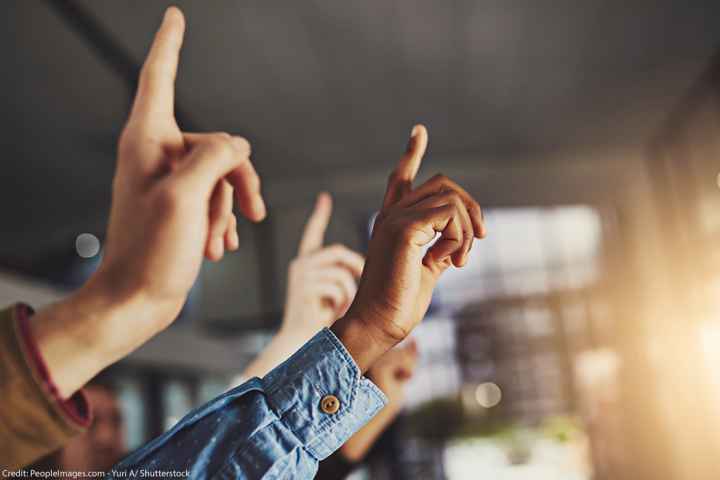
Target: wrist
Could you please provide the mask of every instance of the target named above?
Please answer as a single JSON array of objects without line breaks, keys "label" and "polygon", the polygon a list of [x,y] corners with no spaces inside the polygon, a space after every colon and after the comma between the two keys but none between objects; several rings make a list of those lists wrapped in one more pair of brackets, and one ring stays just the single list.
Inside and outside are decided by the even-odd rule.
[{"label": "wrist", "polygon": [[[73,323],[83,328],[82,339],[86,345],[94,345],[97,349],[103,351],[103,355],[120,348],[134,328],[133,317],[139,310],[138,306],[143,303],[140,294],[126,295],[119,295],[113,291],[112,285],[98,275],[94,275],[79,289],[66,299],[61,307],[77,316]],[[126,319],[126,329],[116,330],[121,318]]]},{"label": "wrist", "polygon": [[374,326],[358,317],[352,316],[345,316],[340,319],[330,327],[332,331],[343,344],[353,358],[363,374],[386,352],[393,347],[396,342],[392,341]]},{"label": "wrist", "polygon": [[112,307],[106,304],[106,299],[91,295],[82,288],[74,294],[41,310],[30,319],[31,332],[40,354],[47,366],[50,377],[63,398],[68,398],[96,374],[112,362],[111,349],[108,344],[112,341],[112,337],[100,325],[110,314]]},{"label": "wrist", "polygon": [[113,362],[125,356],[170,325],[178,316],[186,300],[184,296],[160,298],[141,289],[130,291],[115,288],[114,284],[98,272],[76,294],[74,300],[77,305],[87,313],[86,318],[94,316],[90,333],[99,343]]},{"label": "wrist", "polygon": [[322,329],[318,326],[311,326],[305,325],[298,321],[290,319],[284,318],[277,333],[277,336],[285,337],[295,339],[309,339]]},{"label": "wrist", "polygon": [[160,306],[145,302],[141,295],[115,295],[109,285],[95,275],[82,287],[67,298],[40,311],[30,319],[31,331],[40,353],[48,367],[49,373],[61,395],[66,398],[70,396],[103,369],[126,355],[163,328],[156,319],[162,318]]}]

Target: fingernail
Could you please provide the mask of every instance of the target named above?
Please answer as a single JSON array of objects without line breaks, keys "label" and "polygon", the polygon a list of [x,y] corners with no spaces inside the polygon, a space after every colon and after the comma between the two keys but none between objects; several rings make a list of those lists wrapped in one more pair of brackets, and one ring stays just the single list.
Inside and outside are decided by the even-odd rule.
[{"label": "fingernail", "polygon": [[413,149],[415,141],[415,128],[413,127],[411,131],[411,135],[409,139],[406,147],[406,151],[409,152]]},{"label": "fingernail", "polygon": [[331,197],[329,192],[325,191],[321,191],[317,196],[316,205],[319,205],[321,202],[326,201],[331,201]]},{"label": "fingernail", "polygon": [[255,210],[256,217],[259,221],[260,220],[264,219],[267,214],[267,209],[263,199],[261,197],[259,201],[259,202],[255,204],[254,210]]},{"label": "fingernail", "polygon": [[243,137],[233,136],[231,140],[233,144],[240,152],[244,154],[251,155],[252,153],[252,147],[248,140]]},{"label": "fingernail", "polygon": [[229,246],[232,251],[237,250],[239,247],[239,237],[237,231],[231,231],[230,233],[229,242]]}]

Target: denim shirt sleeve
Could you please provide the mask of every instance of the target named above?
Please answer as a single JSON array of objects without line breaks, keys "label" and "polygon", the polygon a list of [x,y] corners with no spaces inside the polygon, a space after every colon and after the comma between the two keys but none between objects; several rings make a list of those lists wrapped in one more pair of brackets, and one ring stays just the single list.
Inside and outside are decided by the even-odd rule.
[{"label": "denim shirt sleeve", "polygon": [[[323,329],[292,356],[261,379],[254,378],[220,396],[190,413],[169,431],[137,450],[113,468],[106,478],[129,478],[132,470],[138,478],[145,472],[167,472],[191,478],[275,479],[296,478],[312,478],[316,472],[318,463],[339,448],[343,443],[382,409],[388,400],[374,384],[364,377],[344,346],[329,329]],[[321,406],[321,400],[329,395],[336,396],[340,408],[334,413],[326,413]]]}]

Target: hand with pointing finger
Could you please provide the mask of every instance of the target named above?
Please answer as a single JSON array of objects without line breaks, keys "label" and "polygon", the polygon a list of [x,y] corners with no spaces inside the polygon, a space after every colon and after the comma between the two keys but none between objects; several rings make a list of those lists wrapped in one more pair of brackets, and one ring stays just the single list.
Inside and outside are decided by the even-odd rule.
[{"label": "hand with pointing finger", "polygon": [[198,274],[203,255],[212,260],[221,259],[225,249],[233,250],[238,247],[236,220],[232,211],[234,193],[241,213],[255,222],[264,218],[265,209],[259,188],[259,179],[250,161],[250,145],[245,139],[224,133],[192,134],[180,132],[174,116],[174,84],[184,30],[184,19],[179,10],[170,7],[156,36],[140,75],[139,86],[130,117],[119,141],[117,170],[113,186],[113,200],[104,259],[99,274],[127,296],[139,290],[151,298],[169,302],[179,308]]},{"label": "hand with pointing finger", "polygon": [[297,255],[288,268],[288,285],[282,329],[295,332],[304,331],[314,334],[324,327],[328,327],[346,312],[357,291],[356,279],[360,277],[364,264],[364,257],[340,244],[323,246],[325,233],[332,211],[332,200],[329,194],[323,192],[318,196],[314,210],[305,227]]},{"label": "hand with pointing finger", "polygon": [[239,243],[233,209],[233,196],[241,213],[254,222],[265,217],[265,206],[260,193],[260,181],[250,161],[250,145],[245,139],[224,133],[187,133],[180,131],[174,116],[174,87],[185,26],[184,16],[177,8],[171,7],[166,12],[141,71],[137,92],[130,116],[119,140],[116,172],[113,183],[112,204],[102,264],[88,283],[74,295],[33,316],[33,329],[41,352],[62,395],[70,395],[103,368],[129,353],[171,323],[180,311],[197,276],[203,259],[219,260],[226,250],[236,250]]},{"label": "hand with pointing finger", "polygon": [[[465,264],[474,238],[482,238],[485,234],[480,206],[468,193],[453,181],[442,175],[436,176],[416,188],[412,186],[427,145],[427,130],[419,124],[413,128],[407,151],[390,177],[383,205],[374,225],[365,266],[354,302],[344,317],[336,322],[332,328],[354,357],[363,371],[369,368],[383,353],[406,337],[411,330],[421,321],[429,305],[433,289],[441,274],[452,265],[460,267]],[[438,232],[440,237],[431,245]]]},{"label": "hand with pointing finger", "polygon": [[288,279],[287,294],[281,328],[268,344],[243,372],[240,378],[262,377],[286,359],[321,329],[329,326],[344,314],[355,296],[357,290],[356,279],[361,275],[364,264],[363,256],[342,245],[323,246],[325,232],[330,220],[332,209],[332,199],[328,193],[324,192],[318,195],[313,212],[307,222],[299,245],[297,258],[293,259],[288,268]]}]

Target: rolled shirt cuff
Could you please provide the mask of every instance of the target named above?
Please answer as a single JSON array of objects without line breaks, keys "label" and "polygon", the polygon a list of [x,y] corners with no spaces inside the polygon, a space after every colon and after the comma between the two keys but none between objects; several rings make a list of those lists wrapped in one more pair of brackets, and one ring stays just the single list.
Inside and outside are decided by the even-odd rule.
[{"label": "rolled shirt cuff", "polygon": [[269,403],[283,422],[306,447],[307,451],[319,461],[326,458],[345,443],[351,436],[377,414],[387,403],[387,399],[381,390],[365,377],[342,343],[329,329],[325,328],[317,334],[283,364],[269,373],[262,381]]}]

